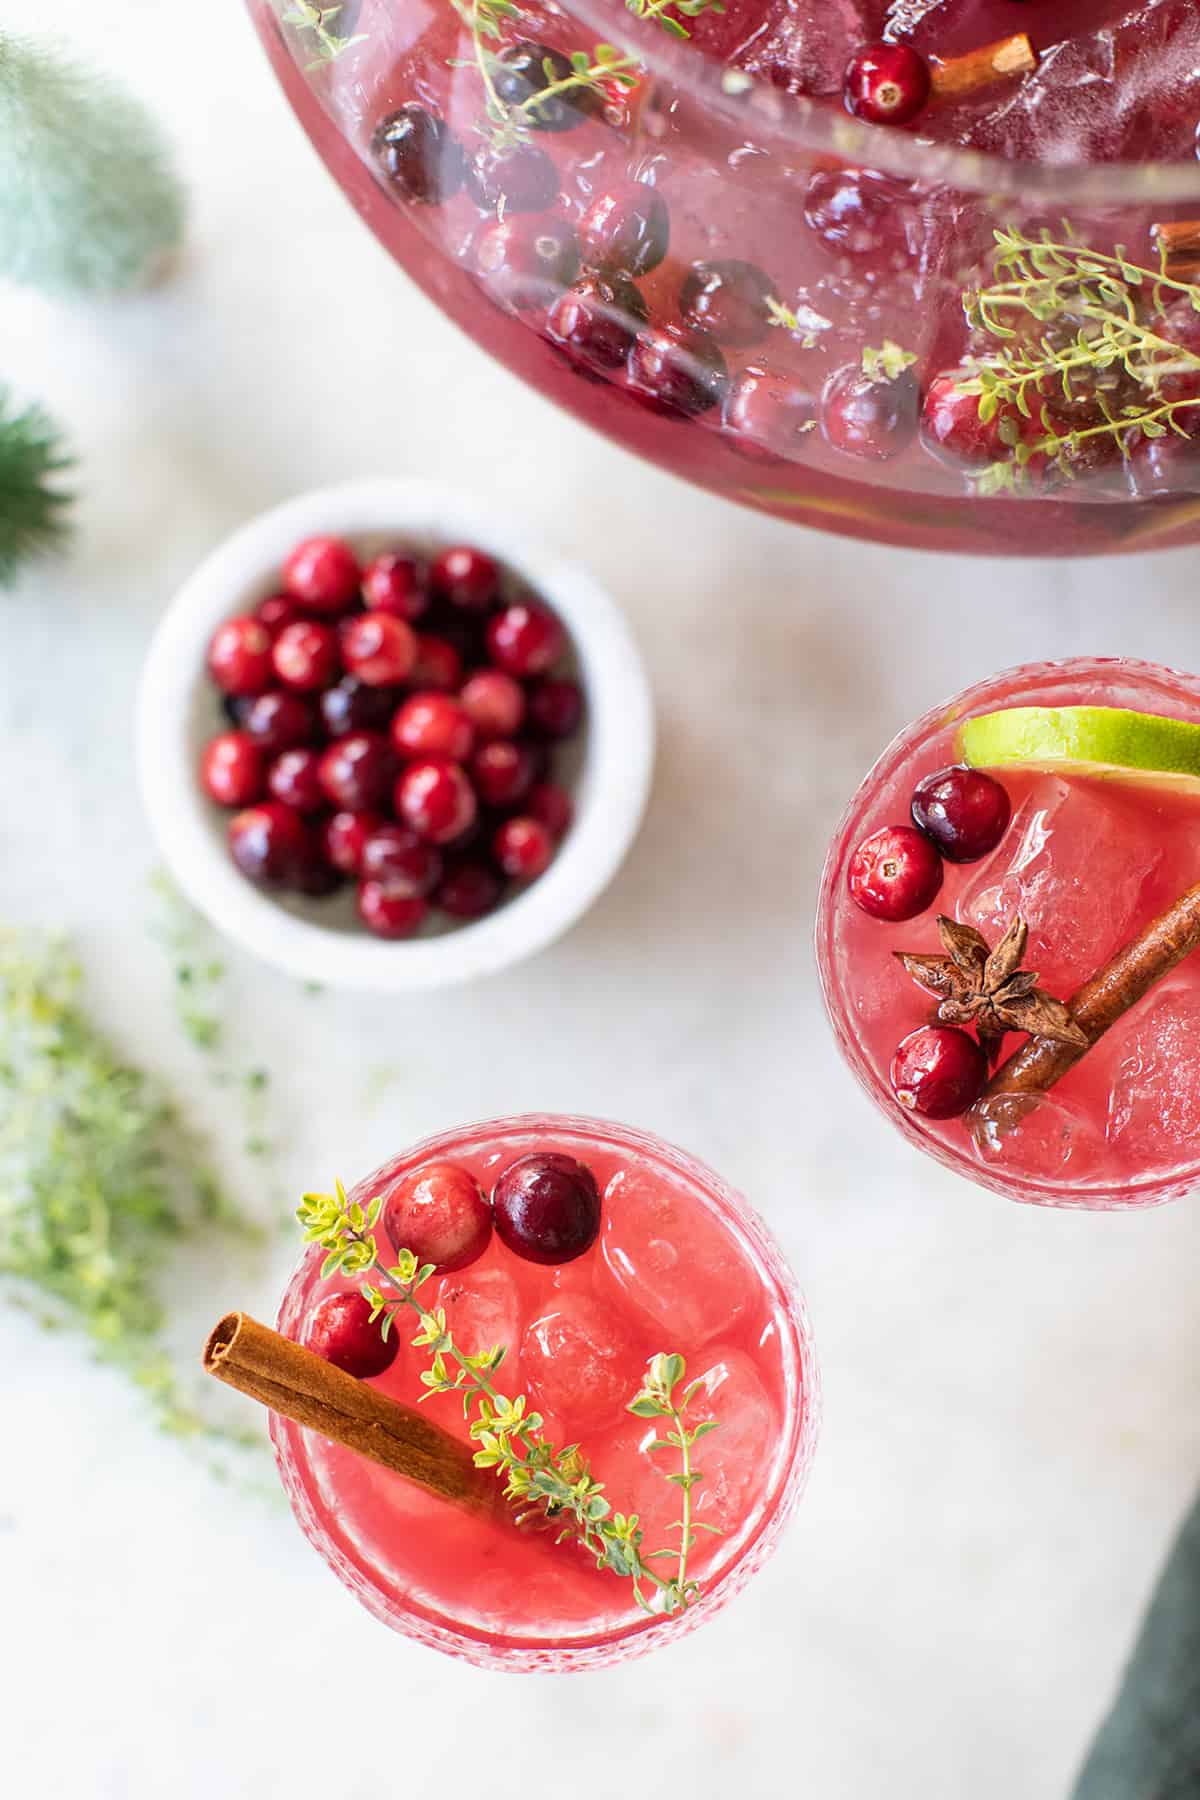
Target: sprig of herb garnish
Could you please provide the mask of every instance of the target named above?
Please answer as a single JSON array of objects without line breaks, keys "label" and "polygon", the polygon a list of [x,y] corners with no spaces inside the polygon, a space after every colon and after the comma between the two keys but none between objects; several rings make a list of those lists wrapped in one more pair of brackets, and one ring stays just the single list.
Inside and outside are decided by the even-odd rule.
[{"label": "sprig of herb garnish", "polygon": [[625,0],[626,8],[640,20],[655,22],[674,36],[687,38],[690,34],[682,18],[694,18],[706,12],[724,14],[725,8],[720,0]]},{"label": "sprig of herb garnish", "polygon": [[904,349],[893,340],[885,338],[881,347],[864,347],[861,357],[862,370],[868,379],[876,382],[895,381],[919,360],[916,353]]},{"label": "sprig of herb garnish", "polygon": [[283,15],[284,22],[313,33],[317,55],[307,68],[313,69],[334,61],[353,45],[365,41],[367,34],[361,33],[343,37],[329,27],[345,9],[342,3],[326,6],[317,6],[310,0],[295,0],[291,10]]},{"label": "sprig of herb garnish", "polygon": [[[376,1271],[376,1283],[363,1281],[362,1290],[386,1339],[401,1313],[411,1311],[420,1325],[412,1344],[430,1350],[430,1365],[420,1376],[426,1394],[458,1394],[470,1426],[476,1466],[495,1469],[504,1479],[504,1495],[516,1506],[518,1524],[536,1518],[559,1528],[556,1543],[573,1538],[594,1556],[597,1566],[631,1581],[637,1603],[647,1612],[677,1613],[688,1608],[699,1594],[699,1585],[687,1570],[697,1531],[715,1529],[694,1518],[693,1493],[703,1476],[691,1458],[695,1443],[719,1424],[715,1419],[688,1425],[687,1410],[701,1384],[695,1381],[678,1393],[687,1371],[682,1356],[661,1353],[650,1360],[645,1381],[626,1409],[638,1417],[666,1419],[666,1434],[650,1448],[675,1450],[682,1467],[665,1477],[682,1493],[679,1546],[646,1552],[637,1515],[615,1512],[577,1444],[555,1447],[543,1434],[543,1417],[527,1406],[526,1396],[507,1397],[492,1382],[507,1352],[502,1344],[473,1355],[456,1344],[443,1308],[428,1309],[416,1296],[436,1271],[404,1248],[390,1267],[383,1266],[374,1232],[384,1200],[350,1204],[340,1181],[332,1194],[305,1194],[297,1214],[307,1242],[323,1247],[322,1280],[338,1274],[355,1279]],[[675,1561],[675,1574],[663,1577],[650,1564],[666,1557]]]},{"label": "sprig of herb garnish", "polygon": [[540,108],[589,91],[607,98],[610,87],[629,89],[636,85],[640,65],[635,58],[624,56],[615,46],[601,42],[590,53],[580,50],[569,54],[570,74],[562,75],[548,59],[543,65],[547,83],[518,102],[506,102],[499,93],[494,77],[501,61],[485,40],[501,40],[507,21],[520,16],[511,0],[449,0],[472,37],[472,62],[451,62],[451,67],[476,67],[484,89],[486,122],[484,132],[496,148],[505,149],[526,140],[535,126]]}]

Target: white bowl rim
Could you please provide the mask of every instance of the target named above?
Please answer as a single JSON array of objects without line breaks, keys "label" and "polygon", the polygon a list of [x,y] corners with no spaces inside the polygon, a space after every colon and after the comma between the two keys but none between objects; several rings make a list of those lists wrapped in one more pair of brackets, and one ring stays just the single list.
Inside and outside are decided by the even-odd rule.
[{"label": "white bowl rim", "polygon": [[[528,957],[553,942],[580,918],[612,880],[636,836],[649,795],[655,748],[654,706],[642,659],[622,612],[588,572],[529,537],[521,523],[457,491],[424,481],[375,477],[348,481],[296,496],[251,519],[214,548],[178,591],[156,629],[144,665],[137,703],[136,738],[139,779],[145,810],[167,866],[187,898],[222,931],[264,960],[301,980],[376,992],[421,991],[475,979]],[[205,683],[205,649],[216,625],[267,584],[297,540],[317,533],[473,542],[492,553],[526,579],[561,617],[579,660],[589,702],[587,763],[574,822],[548,872],[492,914],[439,936],[397,941],[338,931],[292,912],[239,875],[213,831],[212,809],[197,783],[188,724],[198,689]]]}]

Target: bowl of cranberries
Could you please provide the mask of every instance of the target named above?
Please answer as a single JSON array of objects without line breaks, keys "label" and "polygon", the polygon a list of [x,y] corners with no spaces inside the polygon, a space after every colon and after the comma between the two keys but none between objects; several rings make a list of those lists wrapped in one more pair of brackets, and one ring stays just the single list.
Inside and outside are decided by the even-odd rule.
[{"label": "bowl of cranberries", "polygon": [[653,709],[640,657],[618,608],[585,572],[530,544],[512,522],[421,484],[377,480],[324,490],[288,502],[242,527],[203,563],[168,608],[149,653],[140,695],[139,760],[145,806],[167,862],[189,898],[231,937],[299,978],[380,991],[431,988],[490,973],[544,947],[576,921],[613,877],[635,836],[646,801],[653,759]]}]

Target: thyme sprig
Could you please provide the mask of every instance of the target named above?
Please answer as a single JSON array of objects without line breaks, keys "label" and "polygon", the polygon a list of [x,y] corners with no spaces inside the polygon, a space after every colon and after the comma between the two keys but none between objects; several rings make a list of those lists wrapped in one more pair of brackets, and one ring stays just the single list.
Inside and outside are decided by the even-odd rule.
[{"label": "thyme sprig", "polygon": [[486,122],[481,129],[497,149],[507,149],[526,140],[536,125],[538,111],[575,93],[594,92],[607,99],[612,86],[628,90],[636,85],[640,68],[638,61],[606,43],[597,44],[590,53],[582,50],[569,54],[570,74],[562,76],[548,58],[542,66],[548,83],[516,103],[502,99],[494,76],[503,63],[486,41],[502,39],[507,21],[520,16],[512,0],[449,0],[472,37],[471,62],[451,62],[453,67],[475,67],[484,89]]},{"label": "thyme sprig", "polygon": [[640,20],[655,22],[672,35],[686,39],[690,34],[682,18],[694,18],[706,12],[724,14],[725,8],[720,0],[625,0],[626,8]]},{"label": "thyme sprig", "polygon": [[317,6],[310,0],[295,0],[291,10],[283,15],[284,22],[314,33],[316,57],[307,67],[313,69],[334,61],[353,45],[365,41],[367,33],[359,33],[343,37],[330,29],[330,24],[345,10],[342,3],[326,6]]},{"label": "thyme sprig", "polygon": [[[455,1342],[443,1308],[427,1308],[416,1296],[436,1271],[403,1248],[391,1267],[383,1267],[374,1231],[384,1202],[378,1196],[366,1206],[350,1202],[340,1181],[332,1194],[305,1194],[298,1212],[306,1240],[326,1250],[320,1278],[377,1276],[361,1288],[386,1340],[401,1313],[412,1311],[421,1327],[411,1342],[430,1351],[430,1366],[420,1374],[425,1394],[458,1394],[475,1444],[474,1463],[503,1475],[505,1496],[517,1509],[517,1522],[544,1521],[559,1527],[555,1542],[575,1539],[594,1557],[597,1566],[631,1581],[636,1601],[646,1612],[678,1613],[691,1605],[701,1590],[687,1569],[697,1532],[715,1530],[694,1518],[693,1491],[703,1478],[691,1455],[700,1438],[718,1427],[715,1419],[688,1424],[687,1410],[702,1383],[695,1381],[679,1392],[687,1371],[683,1356],[659,1353],[649,1361],[645,1381],[626,1409],[638,1417],[666,1419],[665,1435],[649,1447],[677,1451],[682,1467],[666,1476],[682,1493],[679,1546],[645,1552],[638,1515],[615,1512],[577,1444],[556,1447],[543,1435],[543,1419],[522,1394],[510,1399],[492,1381],[507,1351],[501,1344],[472,1355]],[[675,1561],[674,1574],[665,1577],[650,1565],[664,1557]]]}]

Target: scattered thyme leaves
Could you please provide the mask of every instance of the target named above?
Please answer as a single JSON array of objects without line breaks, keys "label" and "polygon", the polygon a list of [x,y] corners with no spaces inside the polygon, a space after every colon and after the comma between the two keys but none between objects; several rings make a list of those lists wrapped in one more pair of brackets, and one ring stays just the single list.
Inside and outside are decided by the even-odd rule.
[{"label": "scattered thyme leaves", "polygon": [[918,360],[916,353],[905,350],[893,340],[885,338],[880,348],[863,347],[862,356],[862,368],[868,379],[876,382],[895,381]]}]

